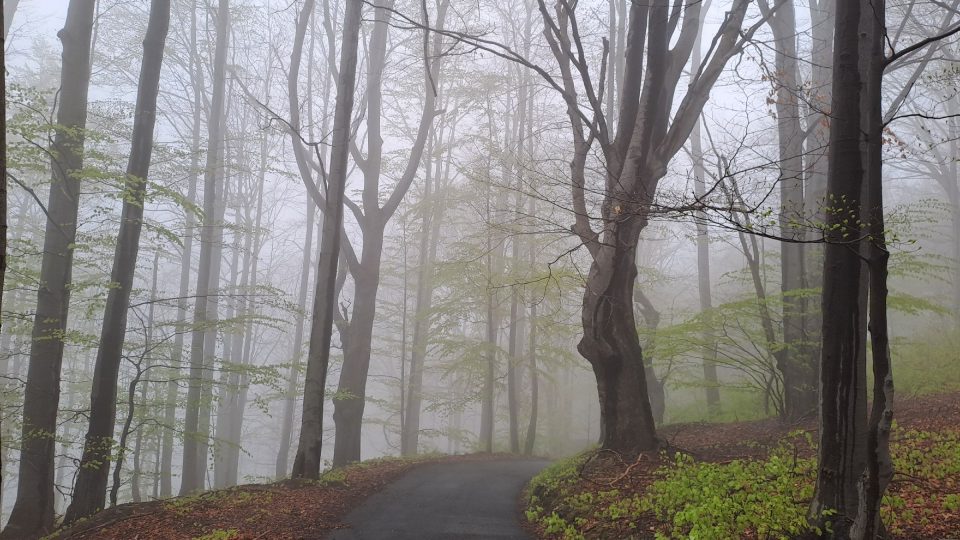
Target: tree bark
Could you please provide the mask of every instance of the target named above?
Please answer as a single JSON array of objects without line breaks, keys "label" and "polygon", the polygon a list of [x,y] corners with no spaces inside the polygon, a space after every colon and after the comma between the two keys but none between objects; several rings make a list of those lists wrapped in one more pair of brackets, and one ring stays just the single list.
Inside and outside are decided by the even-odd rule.
[{"label": "tree bark", "polygon": [[[310,270],[313,254],[313,231],[315,227],[317,204],[308,191],[306,202],[307,206],[307,227],[298,293],[298,313],[295,326],[294,339],[294,353],[284,401],[280,448],[278,452],[275,473],[277,478],[285,477],[288,473],[297,392],[304,351],[304,333],[308,295],[310,283]],[[328,73],[323,79],[323,95],[321,133],[327,133],[329,122],[330,88],[333,77]],[[307,83],[307,88],[313,88],[313,76],[316,65],[314,61],[315,19],[308,17],[306,22],[310,22],[311,38]],[[292,88],[288,86],[288,90],[292,93],[291,106],[295,103],[299,106],[299,95],[296,85],[299,81],[299,67],[296,74],[291,71],[288,77],[294,80]],[[307,98],[308,117],[313,117],[313,92]],[[292,54],[302,59],[302,37],[299,45]],[[326,146],[321,151],[321,162],[325,162]],[[306,166],[302,170],[312,179],[312,175]],[[309,131],[310,139],[314,140],[312,125]],[[297,162],[304,161],[305,156],[301,156]],[[291,133],[291,137],[297,137],[297,133]],[[334,56],[332,52],[327,57]],[[299,130],[299,120],[297,124]]]},{"label": "tree bark", "polygon": [[[223,339],[224,344],[223,355],[225,367],[221,372],[221,394],[218,405],[215,436],[216,446],[214,454],[214,489],[230,487],[230,456],[233,445],[237,444],[230,427],[234,416],[238,414],[239,378],[239,371],[243,370],[243,342],[246,335],[246,324],[241,323],[239,331],[224,332]],[[235,206],[234,239],[230,281],[228,291],[239,296],[231,299],[226,312],[226,319],[244,319],[247,315],[245,308],[246,298],[238,298],[247,294],[250,289],[251,259],[253,235],[251,207],[239,192]],[[240,259],[241,252],[245,255]],[[237,278],[240,274],[239,285]]]},{"label": "tree bark", "polygon": [[[382,206],[380,202],[380,179],[382,172],[383,139],[381,133],[383,71],[387,49],[387,41],[393,1],[375,5],[375,18],[369,46],[366,101],[367,105],[367,156],[357,161],[365,179],[362,195],[363,211],[353,210],[362,230],[363,244],[359,260],[350,260],[349,269],[354,281],[354,293],[350,320],[341,325],[347,334],[344,340],[344,361],[334,405],[334,418],[336,429],[333,463],[335,467],[360,460],[362,421],[366,398],[366,386],[369,367],[383,244],[384,229],[411,185],[418,170],[434,116],[439,59],[443,52],[439,33],[435,34],[432,48],[434,60],[424,57],[424,85],[425,97],[416,134],[406,166],[393,191]],[[449,0],[439,3],[435,26],[442,29]]]},{"label": "tree bark", "polygon": [[[705,212],[699,211],[695,214],[697,258],[698,291],[701,313],[709,314],[712,310],[712,280],[710,262],[710,234]],[[720,402],[719,383],[716,364],[717,354],[716,340],[706,331],[703,336],[702,360],[705,386],[705,397],[709,416],[717,416],[720,412]],[[694,194],[699,202],[706,196],[706,171],[704,160],[701,126],[702,120],[698,118],[690,133],[690,145],[694,177]],[[703,16],[701,16],[700,28],[691,56],[691,65],[694,70],[702,63],[702,35]],[[713,328],[710,323],[707,328]]]},{"label": "tree bark", "polygon": [[95,0],[70,0],[65,25],[59,36],[63,44],[60,97],[56,130],[52,147],[52,182],[47,207],[49,217],[46,223],[37,305],[32,334],[32,344],[25,392],[17,498],[1,538],[24,539],[42,536],[52,530],[54,515],[54,454],[57,412],[60,393],[60,378],[68,313],[73,256],[77,225],[90,70],[90,56]]},{"label": "tree bark", "polygon": [[184,431],[182,478],[180,494],[185,495],[203,490],[207,459],[205,442],[206,434],[202,433],[202,401],[205,383],[212,359],[208,358],[209,346],[206,342],[209,325],[216,322],[216,313],[210,307],[209,295],[212,291],[211,284],[219,281],[219,272],[212,271],[220,266],[214,258],[218,211],[223,172],[223,137],[225,98],[225,75],[230,23],[229,0],[219,0],[216,16],[216,39],[211,109],[208,125],[208,149],[204,177],[203,226],[201,236],[193,333],[191,343],[190,369]]},{"label": "tree bark", "polygon": [[[441,182],[449,178],[453,152],[447,152],[445,160],[438,156],[432,174],[430,164],[432,152],[428,152],[427,169],[425,173],[426,186],[421,204],[424,204],[417,270],[417,292],[414,316],[414,327],[410,366],[410,371],[404,419],[404,433],[401,443],[401,455],[414,455],[418,451],[422,397],[422,390],[424,369],[432,322],[432,309],[434,286],[433,274],[440,234],[440,229],[444,218],[445,202],[443,191],[445,187]],[[448,141],[452,141],[456,133],[456,127],[452,125]],[[441,134],[436,146],[440,146],[443,140]]]},{"label": "tree bark", "polygon": [[[801,91],[797,49],[797,35],[795,9],[792,0],[777,3],[768,21],[774,35],[776,55],[776,70],[773,82],[775,87],[779,161],[779,187],[781,202],[779,217],[780,235],[789,241],[780,242],[781,258],[781,285],[784,352],[778,358],[778,367],[783,378],[784,414],[786,419],[794,421],[814,412],[816,408],[816,369],[809,352],[805,332],[806,301],[804,297],[806,256],[803,241],[805,234],[804,185],[803,131],[801,127],[798,96]],[[763,10],[770,9],[762,2]]]},{"label": "tree bark", "polygon": [[894,392],[887,314],[887,285],[889,253],[886,245],[883,192],[883,144],[882,87],[885,64],[886,4],[884,0],[865,0],[861,9],[860,33],[866,37],[861,40],[861,64],[865,79],[861,96],[862,121],[866,135],[865,168],[866,199],[865,212],[869,237],[865,238],[869,286],[869,324],[874,382],[873,387],[873,398],[866,438],[866,464],[857,486],[859,502],[850,535],[852,540],[867,540],[887,535],[880,514],[882,497],[893,475],[893,466],[889,445],[890,432],[892,428]]},{"label": "tree bark", "polygon": [[[866,463],[866,411],[865,340],[861,330],[861,264],[859,253],[861,231],[858,225],[862,217],[864,164],[861,152],[861,129],[860,20],[864,4],[852,1],[838,3],[835,21],[835,39],[830,154],[827,189],[826,221],[827,243],[824,249],[823,275],[830,278],[824,280],[822,313],[823,317],[820,374],[820,413],[817,484],[810,517],[822,524],[830,522],[835,536],[847,536],[858,509],[857,483]],[[828,517],[823,514],[828,509],[836,513]]]},{"label": "tree bark", "polygon": [[433,188],[433,141],[431,140],[428,147],[425,171],[424,190],[420,203],[422,218],[417,266],[417,286],[414,312],[412,345],[408,388],[401,388],[401,392],[405,394],[401,433],[401,455],[405,456],[414,455],[418,452],[423,373],[423,365],[425,361],[430,325],[429,314],[433,293],[432,266],[437,240],[433,234],[434,210],[431,195]]},{"label": "tree bark", "polygon": [[288,473],[288,463],[291,443],[295,402],[297,392],[301,362],[305,318],[306,302],[309,285],[310,267],[312,260],[312,248],[313,234],[316,212],[316,205],[312,199],[308,197],[307,202],[307,212],[306,233],[298,293],[298,313],[295,324],[293,347],[294,353],[284,399],[283,414],[280,442],[275,472],[275,478],[284,478]]},{"label": "tree bark", "polygon": [[[254,332],[253,321],[254,311],[252,298],[245,298],[244,303],[244,316],[246,320],[239,366],[241,373],[231,388],[236,388],[236,394],[231,411],[227,418],[227,437],[228,443],[224,449],[223,478],[225,485],[230,486],[237,485],[239,477],[239,464],[242,446],[242,429],[249,387],[249,371],[253,364],[253,348]],[[259,256],[262,246],[263,197],[268,163],[268,140],[265,132],[260,144],[259,167],[256,193],[257,199],[253,229],[253,247],[250,253],[251,262],[249,272],[248,285],[250,292],[256,292],[258,284]]]},{"label": "tree bark", "polygon": [[[700,2],[683,5],[682,25],[678,6],[672,15],[668,0],[631,4],[619,114],[614,135],[584,63],[571,60],[583,55],[574,4],[558,2],[553,16],[543,0],[538,1],[545,28],[544,33],[560,71],[560,80],[550,78],[565,100],[572,129],[574,152],[570,163],[573,207],[575,219],[572,229],[589,251],[593,261],[586,281],[581,317],[584,333],[577,350],[590,362],[597,380],[602,422],[602,446],[607,449],[630,452],[655,449],[657,441],[633,306],[637,242],[648,219],[660,179],[666,174],[666,167],[689,136],[723,67],[754,33],[757,27],[741,28],[749,2],[738,0],[731,6],[717,31],[709,59],[698,67],[696,75],[672,116],[674,92],[700,30]],[[587,164],[594,141],[599,144],[606,173],[599,232],[593,230],[586,202]],[[581,101],[589,103],[594,119],[583,115]]]},{"label": "tree bark", "polygon": [[[960,165],[955,158],[949,160],[942,183],[951,206],[951,214],[952,254],[954,261],[953,290],[953,298],[952,305],[954,316],[960,321]],[[947,101],[948,113],[952,117],[947,120],[949,138],[951,142],[949,156],[955,157],[960,155],[960,113],[960,96],[954,95]]]},{"label": "tree bark", "polygon": [[363,4],[361,0],[346,0],[341,54],[332,140],[330,175],[328,181],[328,195],[324,209],[319,258],[305,384],[302,422],[298,448],[293,467],[292,477],[316,479],[320,474],[323,427],[323,409],[337,287],[336,283],[343,215],[343,203],[348,164],[351,120],[355,89],[357,54]]},{"label": "tree bark", "polygon": [[501,264],[503,245],[495,246],[491,230],[494,219],[491,189],[491,183],[487,182],[485,192],[485,220],[487,224],[485,257],[486,267],[486,313],[485,324],[486,328],[484,358],[484,377],[481,392],[481,417],[479,439],[480,450],[489,453],[494,451],[495,413],[495,388],[501,317],[499,313],[499,296],[494,284],[493,277],[502,273]]},{"label": "tree bark", "polygon": [[[811,33],[811,78],[809,85],[807,128],[809,135],[804,142],[804,157],[807,171],[804,181],[804,198],[805,218],[812,221],[814,226],[808,230],[807,241],[821,238],[826,221],[828,160],[828,149],[830,138],[830,113],[833,82],[832,77],[833,59],[834,13],[837,2],[830,0],[813,0],[808,2]],[[807,362],[814,366],[813,380],[818,381],[822,320],[822,314],[818,309],[822,301],[824,248],[819,244],[808,244],[805,250],[806,286],[815,293],[805,300],[804,333],[807,346]]]},{"label": "tree bark", "polygon": [[143,218],[146,187],[152,155],[162,61],[170,17],[170,0],[152,0],[143,51],[130,155],[125,178],[121,220],[111,275],[111,286],[107,297],[93,379],[89,425],[74,487],[73,498],[64,518],[67,524],[96,512],[104,507],[113,443],[113,434],[116,417],[117,384],[126,331],[128,305],[135,276]]},{"label": "tree bark", "polygon": [[[531,302],[529,314],[530,320],[528,358],[529,375],[531,382],[531,407],[529,420],[526,437],[524,444],[524,455],[531,456],[534,452],[537,430],[538,421],[539,395],[539,374],[537,364],[537,323],[538,305],[536,301]],[[531,248],[531,263],[535,263],[535,257]]]},{"label": "tree bark", "polygon": [[[179,391],[178,379],[183,361],[184,345],[184,336],[188,328],[187,321],[188,299],[196,222],[193,212],[188,209],[185,213],[185,234],[181,254],[179,288],[174,343],[171,359],[164,414],[164,427],[161,444],[160,469],[160,498],[166,498],[173,495],[172,484],[173,447]],[[200,165],[201,122],[203,110],[203,72],[196,60],[197,34],[196,0],[193,1],[191,12],[191,50],[189,66],[193,96],[192,134],[190,172],[188,183],[187,200],[192,204],[196,204]]]}]

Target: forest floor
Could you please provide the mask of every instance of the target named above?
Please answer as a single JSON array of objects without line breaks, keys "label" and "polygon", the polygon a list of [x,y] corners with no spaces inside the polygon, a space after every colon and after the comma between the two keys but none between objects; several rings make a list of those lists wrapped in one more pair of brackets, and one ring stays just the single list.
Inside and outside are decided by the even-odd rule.
[{"label": "forest floor", "polygon": [[265,540],[302,540],[323,538],[335,530],[345,527],[344,518],[362,502],[411,470],[428,464],[495,460],[515,457],[501,454],[474,454],[454,456],[424,456],[410,459],[388,458],[370,460],[327,472],[317,481],[302,481],[288,480],[270,484],[255,484],[205,492],[198,495],[138,503],[129,503],[110,508],[48,537],[49,540]]},{"label": "forest floor", "polygon": [[[659,433],[668,450],[629,457],[595,450],[554,464],[533,480],[524,502],[531,534],[544,538],[654,538],[686,537],[696,525],[699,539],[780,537],[780,533],[806,524],[803,518],[815,475],[815,420],[787,426],[775,419],[748,422],[683,424],[664,427]],[[51,539],[195,540],[316,539],[348,526],[345,517],[367,499],[411,470],[427,464],[503,459],[509,455],[478,454],[463,456],[426,456],[414,459],[377,459],[326,472],[319,481],[291,481],[238,487],[164,500],[119,505],[52,535]],[[895,428],[892,439],[897,472],[889,488],[884,517],[893,538],[914,540],[960,538],[960,392],[918,397],[899,396],[895,408]]]},{"label": "forest floor", "polygon": [[[687,537],[696,525],[698,538],[755,538],[793,536],[791,527],[804,527],[806,508],[813,491],[816,466],[815,459],[816,419],[788,425],[774,418],[758,421],[723,423],[695,423],[663,427],[659,432],[667,450],[628,457],[605,451],[591,451],[557,463],[532,481],[528,494],[527,513],[532,533],[541,538],[660,538]],[[935,539],[960,539],[960,391],[946,394],[898,397],[895,406],[895,427],[891,439],[896,473],[888,489],[883,515],[892,538],[908,540]]]}]

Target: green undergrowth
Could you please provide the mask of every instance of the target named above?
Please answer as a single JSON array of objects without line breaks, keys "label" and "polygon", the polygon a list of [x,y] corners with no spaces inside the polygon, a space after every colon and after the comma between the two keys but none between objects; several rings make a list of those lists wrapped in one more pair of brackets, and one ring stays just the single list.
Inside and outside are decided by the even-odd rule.
[{"label": "green undergrowth", "polygon": [[940,393],[960,390],[960,369],[957,369],[957,352],[960,348],[960,329],[923,334],[908,340],[896,340],[892,348],[895,379],[898,395],[908,396]]},{"label": "green undergrowth", "polygon": [[[744,459],[720,463],[698,462],[686,454],[662,455],[662,463],[646,489],[635,492],[622,486],[623,482],[610,486],[581,479],[580,472],[592,451],[553,464],[532,480],[526,492],[526,517],[549,538],[577,539],[594,538],[637,538],[719,540],[734,538],[781,539],[816,531],[807,523],[806,514],[813,492],[817,462],[811,456],[809,434],[798,432],[786,438],[765,459]],[[891,532],[901,534],[921,529],[943,512],[960,510],[960,434],[895,430],[892,454],[897,474],[884,501],[883,517]]]}]

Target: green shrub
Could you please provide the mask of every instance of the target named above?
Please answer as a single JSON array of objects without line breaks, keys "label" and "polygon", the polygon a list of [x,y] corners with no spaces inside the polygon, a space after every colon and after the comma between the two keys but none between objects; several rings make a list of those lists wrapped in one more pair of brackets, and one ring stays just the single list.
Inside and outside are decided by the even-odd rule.
[{"label": "green shrub", "polygon": [[[532,480],[528,492],[527,518],[540,526],[548,536],[565,539],[638,537],[638,522],[656,522],[655,531],[643,531],[660,539],[694,538],[698,540],[723,540],[742,537],[776,539],[794,537],[806,532],[823,532],[812,529],[805,518],[813,494],[816,475],[816,458],[802,456],[812,443],[808,434],[794,434],[783,442],[764,459],[744,459],[721,463],[697,462],[683,453],[665,457],[668,463],[656,472],[656,478],[642,494],[630,494],[614,488],[598,490],[596,485],[581,481],[579,471],[592,453],[585,453],[553,464]],[[881,511],[885,524],[892,533],[900,535],[934,521],[939,513],[960,511],[960,432],[935,433],[894,428],[891,456],[897,473],[884,499]]]},{"label": "green shrub", "polygon": [[696,463],[688,456],[677,454],[673,466],[662,470],[663,477],[651,485],[639,508],[651,508],[661,523],[669,524],[659,532],[670,538],[694,538],[706,540],[719,540],[748,536],[764,538],[788,538],[810,530],[806,519],[807,503],[813,493],[813,486],[810,480],[815,471],[815,460],[793,457],[788,447],[780,447],[767,460],[737,460],[727,463]]},{"label": "green shrub", "polygon": [[198,537],[191,540],[232,540],[238,537],[239,533],[237,529],[218,529]]}]

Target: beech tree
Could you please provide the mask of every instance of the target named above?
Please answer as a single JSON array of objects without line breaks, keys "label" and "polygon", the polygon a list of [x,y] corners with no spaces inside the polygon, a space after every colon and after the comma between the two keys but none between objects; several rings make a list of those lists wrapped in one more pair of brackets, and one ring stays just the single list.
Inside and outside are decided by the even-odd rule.
[{"label": "beech tree", "polygon": [[[586,62],[575,6],[561,1],[551,11],[542,0],[538,2],[545,26],[544,34],[560,70],[560,81],[553,83],[565,100],[574,143],[574,156],[570,163],[574,223],[573,230],[590,254],[592,261],[583,300],[582,319],[584,335],[577,349],[590,362],[597,380],[602,420],[602,447],[625,451],[654,449],[657,441],[633,306],[637,242],[653,211],[657,185],[666,173],[666,166],[683,145],[697,121],[711,89],[729,59],[738,53],[760,25],[742,27],[750,1],[735,1],[718,29],[711,54],[696,69],[696,74],[671,118],[675,91],[698,34],[701,3],[670,7],[667,1],[631,5],[619,111],[603,109],[603,77],[592,73]],[[587,202],[588,164],[593,145],[598,144],[606,176],[599,191],[603,199],[596,229]]]},{"label": "beech tree", "polygon": [[[940,32],[897,50],[898,40],[888,40],[886,2],[864,0],[838,4],[835,25],[832,117],[826,212],[827,216],[824,267],[822,350],[820,365],[820,418],[817,483],[810,516],[819,524],[829,523],[834,535],[857,539],[874,538],[885,533],[880,514],[881,499],[894,473],[889,445],[892,426],[894,390],[887,314],[889,249],[886,237],[883,189],[883,161],[884,129],[895,113],[883,113],[884,71],[913,54],[960,31],[960,25],[945,25]],[[870,336],[870,357],[872,361],[873,402],[867,407],[867,328]],[[892,112],[900,105],[895,100]]]},{"label": "beech tree", "polygon": [[8,522],[0,537],[13,539],[39,537],[51,531],[54,523],[54,461],[56,422],[60,393],[60,380],[66,328],[70,305],[70,291],[84,157],[83,152],[87,114],[87,98],[90,74],[90,52],[95,0],[70,0],[64,27],[59,34],[63,47],[61,66],[61,97],[57,113],[57,124],[51,148],[52,184],[49,195],[40,278],[24,401],[17,497]]},{"label": "beech tree", "polygon": [[203,212],[193,332],[191,342],[189,388],[187,396],[183,458],[183,472],[180,493],[186,495],[203,489],[207,462],[207,439],[209,435],[209,415],[204,419],[204,396],[213,365],[212,351],[215,344],[212,329],[217,319],[216,303],[211,301],[211,293],[216,291],[219,280],[219,254],[217,236],[222,237],[222,227],[218,226],[219,210],[223,196],[223,134],[226,87],[226,65],[229,42],[230,14],[229,0],[219,0],[216,15],[216,40],[211,108],[208,124],[208,146],[204,176]]},{"label": "beech tree", "polygon": [[138,255],[147,182],[152,154],[157,102],[164,48],[170,17],[170,0],[152,0],[146,36],[144,40],[142,61],[130,155],[125,178],[121,222],[111,277],[112,286],[108,295],[94,375],[91,397],[91,414],[82,457],[74,489],[74,497],[64,519],[68,523],[91,514],[104,507],[107,481],[113,445],[113,432],[116,414],[117,382],[126,329],[127,312]]},{"label": "beech tree", "polygon": [[[323,411],[334,315],[338,289],[336,285],[343,220],[343,206],[351,132],[350,125],[353,106],[358,48],[363,2],[359,0],[348,0],[345,9],[336,102],[334,117],[327,196],[323,207],[323,218],[315,294],[305,381],[303,412],[298,448],[293,466],[292,477],[318,479],[320,471],[323,428]],[[312,1],[306,0],[304,14],[310,15],[306,8]],[[305,32],[306,18],[300,22]]]},{"label": "beech tree", "polygon": [[792,0],[777,3],[772,6],[764,0],[758,4],[767,17],[773,34],[776,57],[774,75],[777,126],[780,209],[779,215],[780,235],[785,240],[780,243],[781,263],[781,292],[783,296],[782,316],[784,349],[777,359],[783,381],[784,413],[788,419],[797,419],[812,413],[816,407],[815,367],[809,355],[804,330],[806,311],[805,289],[807,289],[805,265],[804,223],[806,219],[804,200],[804,162],[802,118],[799,104],[801,90],[795,6]]}]

